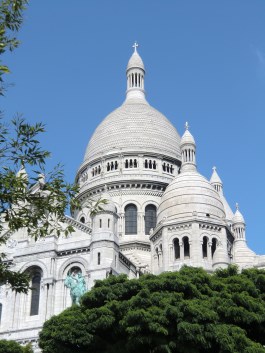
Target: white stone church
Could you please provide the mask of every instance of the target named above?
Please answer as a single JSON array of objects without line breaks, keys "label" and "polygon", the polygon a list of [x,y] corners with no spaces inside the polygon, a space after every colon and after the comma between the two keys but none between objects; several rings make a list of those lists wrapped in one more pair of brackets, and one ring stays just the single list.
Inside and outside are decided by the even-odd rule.
[{"label": "white stone church", "polygon": [[[144,273],[158,274],[164,271],[177,271],[184,265],[202,267],[209,272],[235,264],[241,268],[254,267],[261,268],[265,267],[265,256],[258,256],[247,247],[244,218],[237,208],[234,214],[224,196],[222,182],[215,169],[209,181],[197,171],[196,160],[196,143],[186,123],[186,130],[181,139],[176,129],[165,116],[146,102],[144,85],[145,77],[145,67],[135,44],[133,53],[127,65],[127,88],[125,102],[105,118],[97,128],[88,144],[84,159],[76,175],[76,181],[80,186],[79,198],[83,209],[65,218],[65,222],[72,225],[75,231],[70,237],[50,236],[36,242],[22,230],[12,235],[3,251],[8,254],[8,260],[15,270],[28,272],[32,279],[32,286],[36,289],[28,294],[14,294],[7,284],[1,286],[0,299],[0,338],[16,340],[22,343],[37,342],[39,332],[44,321],[71,305],[70,292],[64,282],[67,275],[73,271],[81,273],[89,290],[97,279],[104,279],[110,275],[127,274],[129,278],[134,278]],[[89,201],[93,197],[96,201],[100,198],[107,199],[108,203],[104,207],[94,218],[90,217]]]}]

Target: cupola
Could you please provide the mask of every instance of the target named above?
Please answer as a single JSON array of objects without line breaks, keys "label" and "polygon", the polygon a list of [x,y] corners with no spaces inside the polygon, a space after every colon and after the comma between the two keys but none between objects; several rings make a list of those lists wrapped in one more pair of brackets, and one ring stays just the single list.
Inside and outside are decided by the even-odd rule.
[{"label": "cupola", "polygon": [[239,210],[239,207],[237,202],[236,207],[236,211],[232,221],[233,223],[233,227],[235,238],[235,240],[246,240],[245,233],[245,221],[243,217],[243,216]]},{"label": "cupola", "polygon": [[126,72],[127,78],[127,85],[126,100],[133,98],[138,98],[145,99],[144,82],[145,70],[143,62],[139,54],[138,53],[137,49],[139,45],[138,45],[136,41],[134,45],[133,44],[134,51],[128,63]]},{"label": "cupola", "polygon": [[182,161],[181,172],[192,171],[196,171],[196,156],[195,158],[196,150],[196,146],[194,138],[190,132],[188,122],[185,123],[186,130],[181,139],[181,143],[180,144]]}]

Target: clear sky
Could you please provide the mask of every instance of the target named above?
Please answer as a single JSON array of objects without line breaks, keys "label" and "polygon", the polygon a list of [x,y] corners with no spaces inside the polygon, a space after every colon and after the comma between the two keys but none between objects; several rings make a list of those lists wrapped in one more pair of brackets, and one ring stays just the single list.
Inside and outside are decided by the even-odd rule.
[{"label": "clear sky", "polygon": [[158,0],[32,0],[25,14],[25,22],[19,36],[22,43],[18,50],[5,56],[5,61],[12,71],[8,81],[14,84],[1,100],[6,119],[19,112],[31,122],[42,121],[47,125],[47,131],[42,140],[44,146],[52,152],[52,159],[48,162],[49,167],[61,161],[65,166],[67,181],[73,181],[77,170],[83,159],[86,146],[94,130],[104,117],[124,101],[126,87],[125,69],[135,40],[139,42],[139,52],[145,64],[146,74],[145,86],[149,103],[165,114],[181,135],[184,131],[184,125],[187,120],[197,143],[197,159],[199,171],[207,177],[211,177],[211,169],[215,164],[224,184],[224,193],[233,210],[237,201],[247,223],[247,242],[254,251],[265,254],[265,170],[264,163],[265,141],[265,0]]}]

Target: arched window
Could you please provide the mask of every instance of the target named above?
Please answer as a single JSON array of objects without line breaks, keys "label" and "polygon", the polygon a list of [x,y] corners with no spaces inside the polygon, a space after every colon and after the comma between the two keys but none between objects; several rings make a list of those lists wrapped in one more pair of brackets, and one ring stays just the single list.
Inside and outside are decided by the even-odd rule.
[{"label": "arched window", "polygon": [[137,168],[137,159],[134,159],[134,168]]},{"label": "arched window", "polygon": [[183,240],[184,250],[184,258],[189,258],[190,256],[190,248],[189,239],[186,235],[184,238],[183,236],[182,242]]},{"label": "arched window", "polygon": [[108,161],[107,166],[107,171],[110,171],[110,163]]},{"label": "arched window", "polygon": [[85,223],[85,217],[83,215],[80,219],[81,224],[82,223]]},{"label": "arched window", "polygon": [[217,244],[217,240],[218,239],[214,238],[212,240],[212,248],[211,246],[212,258],[216,250]]},{"label": "arched window", "polygon": [[128,160],[126,158],[125,163],[125,168],[128,168],[129,166]]},{"label": "arched window", "polygon": [[39,313],[39,308],[40,294],[40,290],[41,274],[38,272],[33,271],[32,278],[31,289],[32,287],[31,297],[30,316],[38,315]]},{"label": "arched window", "polygon": [[157,211],[156,206],[149,204],[151,205],[147,205],[145,209],[145,234],[149,234],[151,229],[151,228],[155,228],[157,220],[157,215],[156,217]]},{"label": "arched window", "polygon": [[119,162],[115,161],[115,170],[119,169],[118,168],[118,163]]},{"label": "arched window", "polygon": [[156,169],[156,161],[153,161],[153,169]]},{"label": "arched window", "polygon": [[149,160],[149,168],[152,169],[152,162],[153,161]]},{"label": "arched window", "polygon": [[205,235],[203,238],[202,249],[202,254],[203,258],[207,258],[208,256],[208,252],[207,254],[208,248],[208,239]]},{"label": "arched window", "polygon": [[149,161],[145,160],[145,168],[148,168],[148,162]]},{"label": "arched window", "polygon": [[126,206],[125,211],[125,234],[137,234],[137,208],[134,204],[130,204]]},{"label": "arched window", "polygon": [[175,259],[180,259],[180,248],[179,239],[174,239],[174,249]]}]

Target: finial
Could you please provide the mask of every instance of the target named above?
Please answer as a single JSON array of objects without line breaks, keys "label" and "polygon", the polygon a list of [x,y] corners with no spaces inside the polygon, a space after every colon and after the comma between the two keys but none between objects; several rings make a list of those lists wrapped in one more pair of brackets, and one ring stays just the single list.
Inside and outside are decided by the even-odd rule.
[{"label": "finial", "polygon": [[236,209],[239,210],[239,205],[240,204],[236,203]]},{"label": "finial", "polygon": [[134,48],[134,51],[136,54],[137,50],[138,45],[139,46],[136,40],[134,44],[132,47]]},{"label": "finial", "polygon": [[185,129],[188,130],[189,129],[189,125],[187,121],[185,124]]},{"label": "finial", "polygon": [[217,168],[215,167],[217,166],[213,166],[212,170],[215,172]]}]

